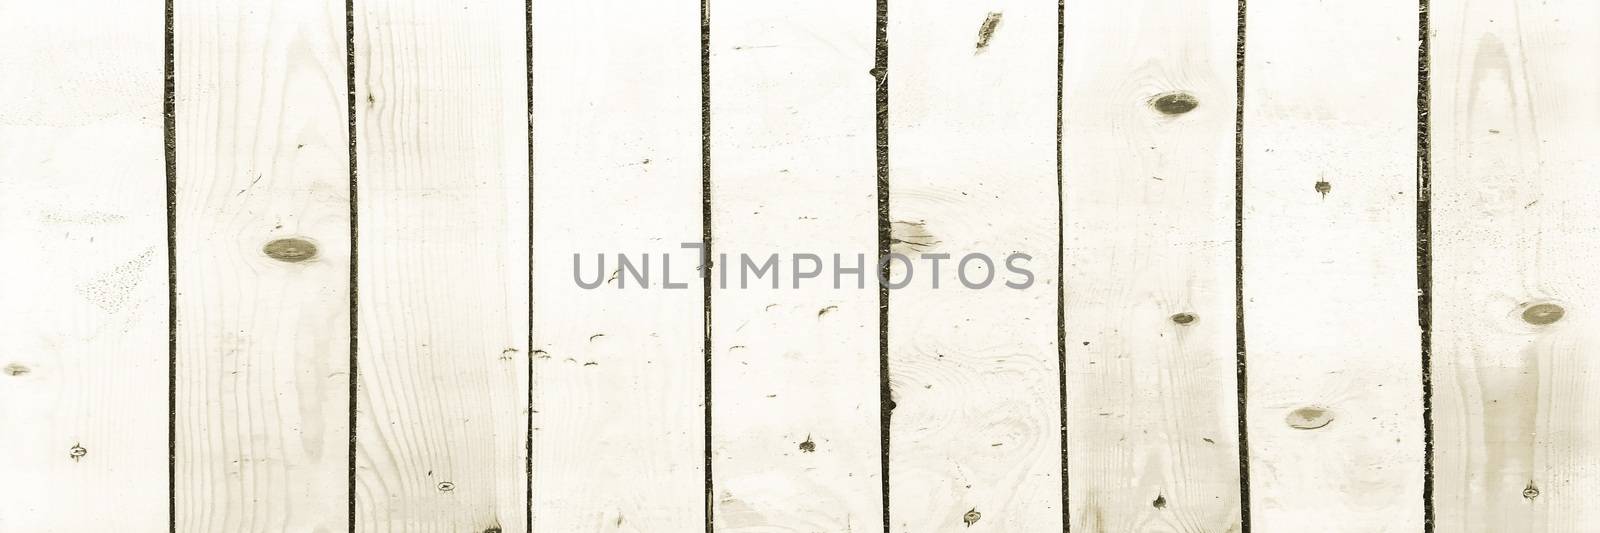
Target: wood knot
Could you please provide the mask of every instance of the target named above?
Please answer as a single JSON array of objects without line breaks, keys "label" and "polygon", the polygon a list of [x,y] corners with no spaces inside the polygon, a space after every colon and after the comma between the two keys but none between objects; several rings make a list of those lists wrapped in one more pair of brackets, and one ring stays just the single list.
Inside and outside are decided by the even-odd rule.
[{"label": "wood knot", "polygon": [[1551,303],[1540,303],[1526,308],[1521,315],[1524,321],[1534,325],[1546,325],[1551,324],[1560,320],[1564,317],[1565,311],[1561,306]]},{"label": "wood knot", "polygon": [[977,512],[974,508],[963,514],[962,519],[966,527],[970,527],[978,521],[981,517],[981,513]]},{"label": "wood knot", "polygon": [[12,363],[5,366],[3,371],[10,376],[22,376],[31,372],[30,368],[24,365],[17,363]]},{"label": "wood knot", "polygon": [[1324,427],[1331,423],[1334,417],[1331,411],[1319,406],[1306,406],[1294,410],[1286,416],[1286,423],[1293,428],[1303,430],[1312,430]]},{"label": "wood knot", "polygon": [[300,238],[284,238],[268,242],[262,249],[262,253],[275,260],[291,263],[302,262],[314,258],[317,254],[317,246],[311,241]]},{"label": "wood knot", "polygon": [[1188,325],[1193,323],[1197,320],[1197,316],[1195,314],[1187,312],[1183,312],[1172,315],[1170,318],[1173,322],[1179,325]]},{"label": "wood knot", "polygon": [[444,481],[437,484],[437,489],[441,492],[449,492],[453,491],[455,487],[454,483],[448,481]]},{"label": "wood knot", "polygon": [[1158,494],[1157,498],[1152,502],[1152,506],[1157,509],[1164,509],[1167,505],[1167,501],[1163,495]]},{"label": "wood knot", "polygon": [[1173,91],[1157,95],[1150,100],[1150,106],[1159,112],[1166,115],[1177,115],[1186,113],[1198,107],[1198,99],[1189,93],[1181,91]]}]

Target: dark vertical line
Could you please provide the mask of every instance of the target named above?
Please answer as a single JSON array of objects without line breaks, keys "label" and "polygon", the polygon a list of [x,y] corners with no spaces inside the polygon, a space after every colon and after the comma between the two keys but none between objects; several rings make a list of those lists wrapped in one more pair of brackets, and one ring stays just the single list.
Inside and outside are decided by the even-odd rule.
[{"label": "dark vertical line", "polygon": [[712,284],[711,280],[712,258],[711,137],[711,78],[710,47],[711,41],[710,0],[701,0],[701,44],[700,55],[701,65],[702,191],[702,242],[703,332],[704,376],[703,380],[704,466],[704,497],[705,533],[714,533],[712,409]]},{"label": "dark vertical line", "polygon": [[1058,360],[1061,474],[1063,532],[1070,532],[1070,490],[1068,440],[1066,357],[1065,342],[1066,330],[1065,313],[1064,240],[1064,149],[1063,144],[1064,122],[1064,19],[1065,13],[1064,0],[1058,0],[1056,86],[1057,108],[1055,127],[1056,131],[1056,165],[1058,221],[1057,249],[1058,253],[1057,278],[1057,322],[1056,343]]},{"label": "dark vertical line", "polygon": [[1431,116],[1430,25],[1428,0],[1419,0],[1419,29],[1417,105],[1417,287],[1420,334],[1422,397],[1422,415],[1424,430],[1423,494],[1424,532],[1430,533],[1434,530],[1433,479],[1433,441],[1431,351],[1432,256],[1431,237],[1432,229],[1431,206]]},{"label": "dark vertical line", "polygon": [[1241,533],[1249,533],[1251,529],[1250,506],[1250,466],[1248,432],[1248,399],[1244,283],[1244,143],[1246,24],[1247,9],[1245,0],[1239,0],[1237,20],[1236,64],[1235,155],[1235,262],[1236,282],[1235,293],[1236,325],[1236,376],[1240,505]]},{"label": "dark vertical line", "polygon": [[177,222],[176,208],[177,196],[176,128],[175,105],[175,71],[174,0],[166,0],[164,19],[164,54],[163,121],[167,239],[168,291],[168,416],[167,432],[168,448],[169,531],[177,532],[176,504],[177,500],[176,461],[177,381],[177,286],[176,238]]},{"label": "dark vertical line", "polygon": [[533,246],[534,224],[534,175],[533,78],[533,21],[532,0],[525,0],[525,47],[526,87],[527,153],[528,219],[527,223],[528,247],[528,304],[526,350],[524,354],[527,358],[527,373],[525,445],[525,532],[533,532],[533,457],[534,369],[533,344],[534,320],[533,308],[534,296],[534,250]]},{"label": "dark vertical line", "polygon": [[887,284],[890,277],[890,152],[890,1],[878,0],[877,32],[872,61],[872,77],[877,85],[877,117],[874,121],[877,132],[878,166],[878,441],[878,478],[883,495],[883,533],[890,531],[890,416],[894,416],[894,396],[890,389],[890,289]]},{"label": "dark vertical line", "polygon": [[349,434],[347,454],[348,467],[347,492],[347,514],[349,531],[354,533],[356,526],[356,504],[358,392],[359,384],[358,318],[358,253],[359,237],[357,145],[354,16],[354,0],[346,0],[345,35],[346,54],[348,165],[349,226],[350,252],[349,257],[348,364],[349,368],[347,421]]},{"label": "dark vertical line", "polygon": [[890,484],[891,418],[894,405],[890,386],[889,365],[889,290],[886,284],[890,274],[889,256],[891,243],[889,162],[888,11],[888,0],[877,0],[874,67],[876,112],[875,116],[878,214],[877,223],[879,274],[879,389],[880,411],[880,473],[883,528],[885,533],[890,530]]}]

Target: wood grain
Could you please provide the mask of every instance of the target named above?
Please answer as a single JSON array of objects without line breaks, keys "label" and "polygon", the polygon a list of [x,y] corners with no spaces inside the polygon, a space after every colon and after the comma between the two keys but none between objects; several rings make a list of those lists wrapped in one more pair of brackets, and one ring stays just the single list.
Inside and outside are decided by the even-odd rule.
[{"label": "wood grain", "polygon": [[[968,531],[1055,531],[1063,527],[1057,334],[1058,194],[1055,172],[1057,10],[1054,4],[1016,1],[940,2],[889,8],[889,215],[896,253],[952,255],[940,265],[939,288],[933,288],[930,264],[920,259],[911,271],[911,284],[890,294],[888,331],[890,384],[893,403],[890,436],[890,530],[897,532]],[[994,273],[995,282],[983,289],[968,289],[957,279],[958,261],[971,252],[995,257],[992,271],[976,260],[966,266],[972,282]],[[1023,279],[1005,268],[1004,257],[1020,251],[1032,259],[1018,264],[1033,273],[1033,285],[1020,291],[1003,284]],[[897,260],[891,280],[901,280],[908,272]]]},{"label": "wood grain", "polygon": [[457,2],[362,0],[354,4],[358,178],[359,390],[356,529],[363,531],[525,531],[527,523],[527,456],[529,216],[525,5],[521,2]]},{"label": "wood grain", "polygon": [[[874,59],[874,4],[841,0],[796,4],[734,0],[712,2],[712,170],[713,240],[718,251],[730,254],[723,264],[730,283],[713,289],[713,470],[716,531],[866,531],[881,524],[877,294],[872,259],[876,254],[876,215],[873,78],[861,69]],[[773,289],[768,277],[740,284],[741,253],[758,263],[777,253],[779,288]],[[835,276],[835,253],[842,268],[860,270]],[[807,271],[819,273],[814,278],[796,279]]]},{"label": "wood grain", "polygon": [[0,8],[0,102],[0,249],[6,250],[0,298],[0,464],[6,482],[0,489],[0,531],[97,531],[112,523],[126,531],[161,531],[167,529],[168,327],[166,188],[163,139],[164,14],[161,3],[75,0],[58,2],[6,2]]},{"label": "wood grain", "polygon": [[[679,244],[702,242],[700,7],[697,3],[538,0],[533,3],[534,282],[534,353],[533,530],[543,532],[588,531],[662,532],[703,531],[707,512],[705,460],[704,287],[696,276],[700,253]],[[627,254],[636,266],[649,253],[651,276],[648,288],[617,272],[616,254]],[[589,291],[576,284],[574,258],[581,254],[583,280],[596,281],[597,254],[608,256],[600,274],[612,280]],[[666,288],[662,262],[670,261],[672,281],[683,288]]]},{"label": "wood grain", "polygon": [[1238,414],[1235,375],[1234,164],[1236,8],[1228,3],[1180,5],[1155,0],[1120,4],[1066,2],[1063,178],[1068,449],[1073,529],[1085,531],[1159,531],[1222,532],[1240,529]]},{"label": "wood grain", "polygon": [[1600,431],[1594,424],[1600,391],[1594,359],[1600,348],[1594,303],[1600,300],[1600,283],[1592,267],[1599,258],[1594,237],[1600,233],[1600,195],[1592,181],[1600,167],[1594,148],[1595,125],[1600,123],[1600,76],[1587,67],[1600,40],[1593,27],[1600,22],[1600,4],[1578,1],[1476,0],[1433,4],[1432,90],[1433,236],[1433,415],[1435,438],[1435,510],[1438,532],[1571,532],[1600,530],[1600,512],[1592,498],[1600,489]]},{"label": "wood grain", "polygon": [[178,293],[177,531],[336,531],[347,525],[349,218],[345,83],[344,12],[342,5],[297,1],[269,3],[178,3],[174,14],[177,114]]},{"label": "wood grain", "polygon": [[1252,2],[1248,3],[1243,128],[1243,289],[1248,378],[1249,504],[1253,531],[1297,531],[1311,524],[1319,531],[1419,531],[1422,527],[1423,448],[1421,361],[1416,254],[1416,156],[1418,5],[1407,1],[1359,0],[1333,3]]}]

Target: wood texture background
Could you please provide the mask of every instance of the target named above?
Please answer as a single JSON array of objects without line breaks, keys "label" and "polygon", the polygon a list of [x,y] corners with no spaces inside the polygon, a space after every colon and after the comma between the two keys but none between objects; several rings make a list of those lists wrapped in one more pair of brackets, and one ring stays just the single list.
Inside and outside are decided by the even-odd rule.
[{"label": "wood texture background", "polygon": [[[1600,6],[1586,0],[1255,2],[1186,1],[770,2],[319,0],[184,2],[68,0],[0,3],[0,248],[6,251],[0,296],[0,532],[160,531],[711,532],[1600,532],[1600,453],[1596,260],[1600,242],[1600,100]],[[956,277],[961,257],[1026,253],[1031,284],[973,289]],[[878,290],[878,254],[949,254],[932,289],[927,261],[889,264],[889,280],[918,279],[905,289]],[[782,285],[747,276],[741,253],[757,263],[776,253]],[[615,262],[650,255],[647,281]],[[820,276],[795,280],[814,253]]]}]

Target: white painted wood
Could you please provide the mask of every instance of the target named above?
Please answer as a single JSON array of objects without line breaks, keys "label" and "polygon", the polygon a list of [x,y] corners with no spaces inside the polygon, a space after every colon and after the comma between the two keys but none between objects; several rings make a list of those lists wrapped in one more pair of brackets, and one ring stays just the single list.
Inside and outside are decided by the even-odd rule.
[{"label": "white painted wood", "polygon": [[58,2],[7,2],[0,5],[0,116],[0,249],[6,250],[0,280],[0,463],[0,531],[37,532],[95,531],[113,523],[126,532],[167,530],[168,308],[165,169],[163,139],[164,10],[158,1],[71,0]]},{"label": "white painted wood", "polygon": [[363,531],[525,531],[526,490],[529,220],[526,104],[525,9],[523,2],[410,2],[402,0],[362,0],[355,4],[356,115],[358,132],[359,396],[356,529]]},{"label": "white painted wood", "polygon": [[[705,515],[704,334],[703,286],[695,275],[700,252],[680,248],[680,243],[702,241],[700,7],[698,3],[540,0],[533,2],[534,300],[533,530],[543,532],[588,531],[703,532]],[[606,274],[614,272],[618,252],[637,260],[650,253],[652,273],[649,289],[623,277],[592,290],[581,289],[574,279],[574,253],[584,256],[585,278],[593,280],[597,254],[607,254]],[[663,287],[661,254],[670,254],[673,281],[687,286],[674,290]]]},{"label": "white painted wood", "polygon": [[1416,117],[1418,5],[1413,1],[1357,0],[1344,2],[1249,2],[1248,7],[1244,100],[1243,277],[1245,330],[1248,367],[1248,438],[1250,458],[1250,517],[1254,531],[1298,531],[1313,523],[1319,531],[1419,531],[1422,527],[1423,444],[1420,330],[1418,324],[1416,253]]},{"label": "white painted wood", "polygon": [[1063,178],[1068,449],[1073,529],[1085,531],[1237,531],[1240,525],[1234,246],[1235,169],[1234,164],[1236,6],[1230,3],[1174,3],[1151,0],[1128,3],[1071,1],[1065,4]]},{"label": "white painted wood", "polygon": [[[801,4],[733,0],[712,2],[712,177],[713,241],[716,252],[729,254],[722,270],[729,273],[729,284],[713,291],[713,491],[716,531],[867,531],[881,528],[878,292],[874,283],[877,220],[874,78],[863,70],[873,64],[875,3],[835,0]],[[780,288],[752,278],[747,289],[739,285],[740,253],[759,263],[778,253]],[[861,272],[834,280],[834,253],[846,269],[866,264]],[[793,282],[800,272],[821,272],[817,277]],[[798,258],[797,254],[814,254],[823,264]]]},{"label": "white painted wood", "polygon": [[[910,286],[890,293],[889,368],[893,401],[890,460],[890,530],[897,532],[970,531],[1059,531],[1063,520],[1057,335],[1058,195],[1055,174],[1058,39],[1056,6],[1052,3],[995,0],[982,2],[941,1],[921,4],[891,4],[888,15],[890,215],[898,253],[951,253],[941,265],[939,289],[934,289],[928,263],[918,260]],[[970,252],[996,256],[994,283],[983,290],[967,289],[956,279],[957,261]],[[1025,265],[1035,282],[1023,291],[1002,284],[1022,278],[1005,270],[1004,257],[1017,251],[1033,257]],[[985,276],[981,262],[968,267],[974,282]],[[983,47],[976,46],[985,25],[993,30]],[[896,262],[894,279],[905,276],[904,266]]]},{"label": "white painted wood", "polygon": [[178,2],[174,13],[176,77],[178,249],[178,383],[176,493],[178,531],[332,531],[347,528],[349,220],[344,8],[337,3],[297,1],[272,3]]},{"label": "white painted wood", "polygon": [[1595,128],[1600,122],[1600,77],[1593,69],[1593,51],[1600,47],[1600,4],[1574,0],[1548,1],[1477,0],[1458,3],[1434,3],[1431,12],[1432,38],[1433,285],[1433,415],[1436,453],[1434,502],[1439,532],[1567,532],[1600,530],[1600,511],[1592,496],[1600,491],[1600,431],[1594,424],[1600,393],[1595,357],[1600,350],[1594,303],[1600,300],[1595,236],[1600,232],[1600,191],[1592,184],[1600,163],[1594,152]]}]

